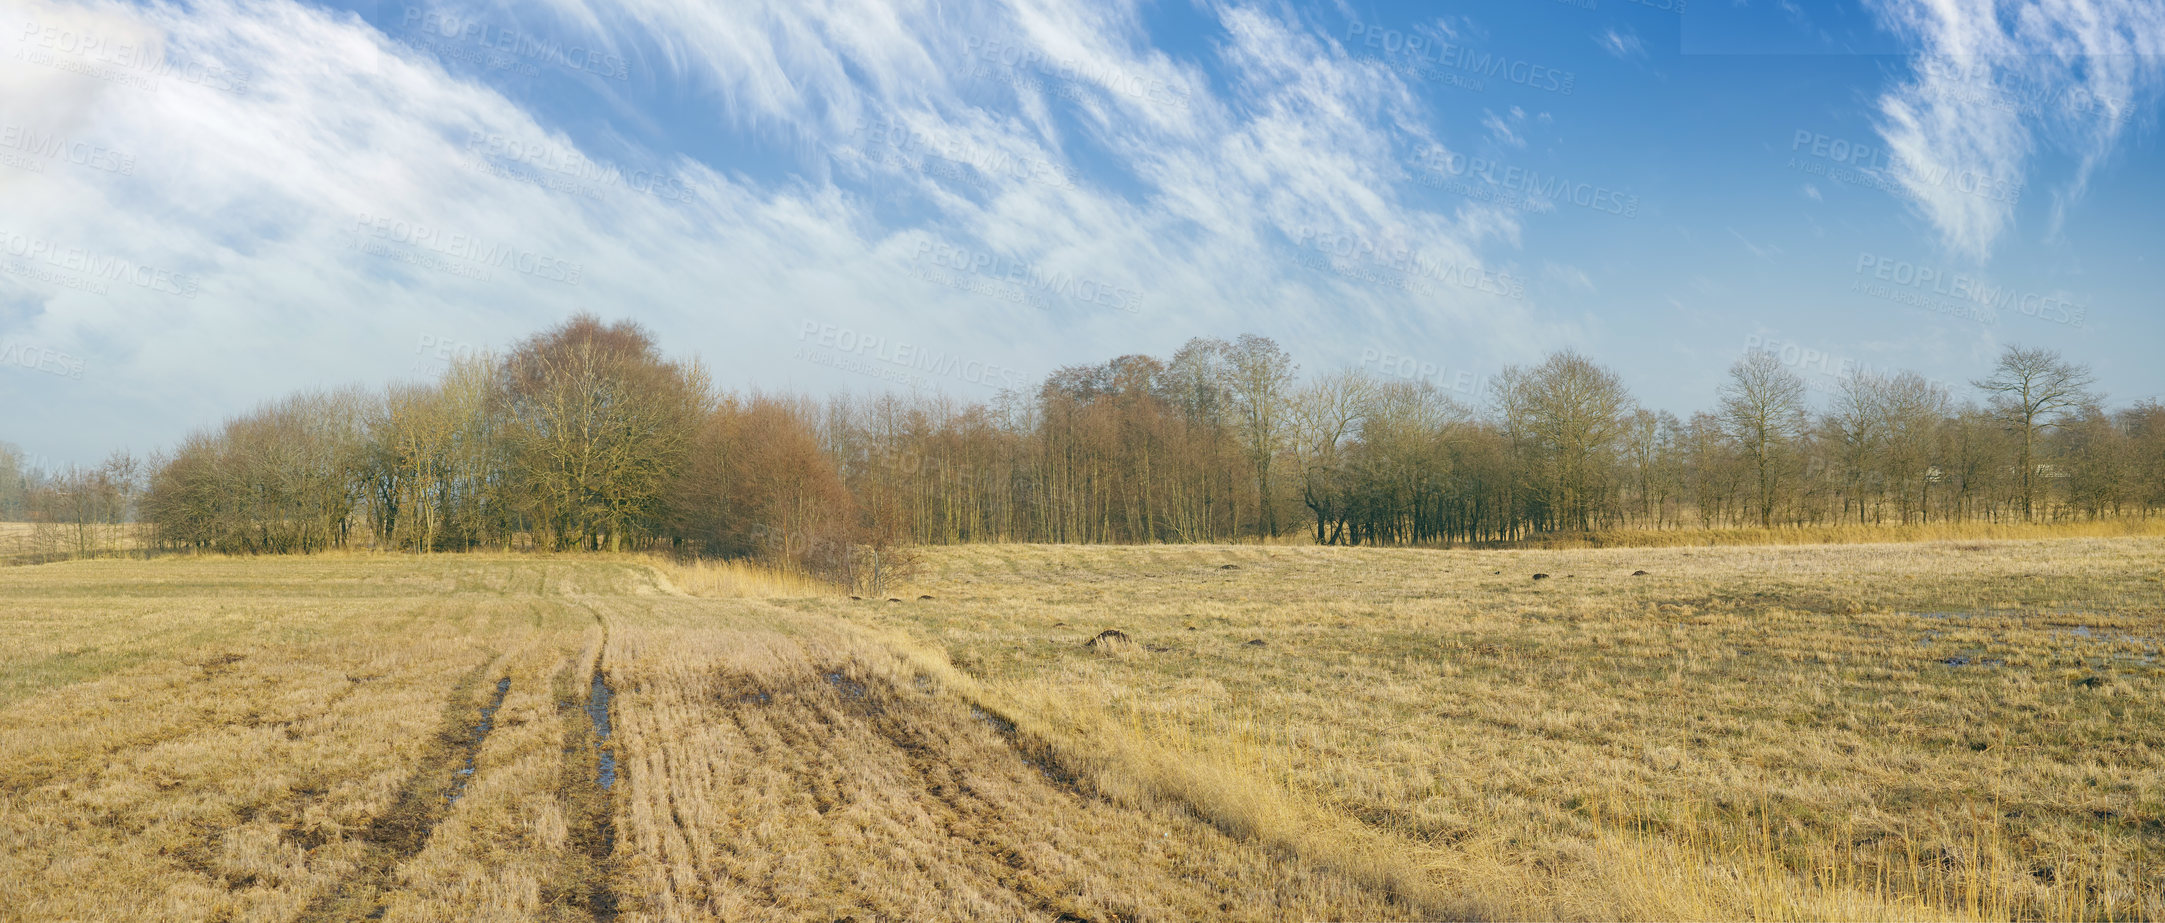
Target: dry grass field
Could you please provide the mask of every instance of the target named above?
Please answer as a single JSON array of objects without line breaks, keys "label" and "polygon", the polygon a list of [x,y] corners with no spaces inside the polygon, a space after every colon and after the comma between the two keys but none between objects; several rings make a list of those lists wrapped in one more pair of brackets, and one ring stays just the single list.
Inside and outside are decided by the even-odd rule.
[{"label": "dry grass field", "polygon": [[865,601],[743,567],[682,567],[628,558],[463,555],[81,561],[0,570],[0,920],[537,920],[1737,918],[2165,918],[2165,540],[2136,537],[1879,545],[1452,552],[1300,547],[966,547],[935,550],[909,592]]},{"label": "dry grass field", "polygon": [[36,526],[26,522],[0,521],[0,564],[5,562],[29,551],[33,544]]},{"label": "dry grass field", "polygon": [[[634,559],[341,555],[306,558],[106,560],[1,569],[0,730],[0,920],[590,920],[1405,918],[1413,912],[1346,876],[1287,859],[1172,808],[1125,806],[1082,790],[1049,761],[1032,758],[946,687],[960,679],[831,617],[801,614],[750,597],[807,589],[810,585],[711,568],[655,568]],[[739,598],[694,598],[676,584]]]},{"label": "dry grass field", "polygon": [[0,521],[0,566],[54,561],[74,557],[106,556],[139,551],[148,545],[148,529],[137,523],[79,526],[58,524]]},{"label": "dry grass field", "polygon": [[[981,680],[987,696],[1114,763],[1107,772],[1374,883],[1403,882],[1430,907],[1489,917],[1687,918],[1794,917],[2165,918],[2165,540],[2082,540],[1821,547],[1452,552],[1379,549],[973,547],[942,552],[921,584],[938,604],[858,605],[858,619],[901,629]],[[1108,627],[1126,632],[1135,649],[1103,653],[1083,643]]]}]

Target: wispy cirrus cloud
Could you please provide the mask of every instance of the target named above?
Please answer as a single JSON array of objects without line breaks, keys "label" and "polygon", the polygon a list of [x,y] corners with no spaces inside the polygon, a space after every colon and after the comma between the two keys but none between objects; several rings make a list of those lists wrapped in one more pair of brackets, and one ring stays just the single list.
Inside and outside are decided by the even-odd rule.
[{"label": "wispy cirrus cloud", "polygon": [[1636,33],[1628,29],[1620,31],[1612,27],[1607,29],[1595,36],[1596,43],[1609,55],[1620,60],[1630,60],[1644,58],[1646,53],[1643,43]]},{"label": "wispy cirrus cloud", "polygon": [[2085,193],[2091,174],[2114,150],[2136,105],[2155,95],[2165,71],[2165,8],[2147,0],[1880,0],[1876,10],[1885,26],[1915,43],[1920,51],[1909,74],[1878,99],[1879,134],[1908,167],[1901,177],[1915,207],[1937,230],[1946,248],[1982,262],[2014,221],[2017,203],[2004,196],[1981,196],[1964,187],[1963,176],[2029,185],[2041,150],[2063,150],[2074,157],[2075,171],[2054,189],[2053,224]]},{"label": "wispy cirrus cloud", "polygon": [[[638,131],[598,133],[557,112],[548,87],[473,65],[462,47],[433,51],[379,30],[415,17],[401,6],[379,22],[286,0],[205,0],[184,4],[95,1],[31,5],[28,17],[69,35],[98,34],[202,67],[142,84],[17,28],[0,35],[0,109],[40,128],[96,136],[137,155],[135,173],[2,174],[15,231],[185,277],[198,293],[188,299],[132,286],[98,293],[21,275],[0,276],[0,325],[117,371],[75,383],[66,401],[35,380],[12,425],[59,439],[85,402],[118,409],[108,429],[163,443],[240,407],[302,386],[376,381],[407,371],[417,334],[502,343],[578,309],[635,316],[722,370],[724,381],[824,389],[856,382],[783,356],[814,304],[818,322],[890,330],[1009,367],[1041,369],[1232,330],[1262,330],[1327,356],[1340,339],[1349,357],[1379,333],[1481,335],[1531,351],[1543,335],[1524,304],[1467,287],[1379,285],[1366,274],[1318,272],[1302,263],[1302,243],[1325,233],[1469,276],[1507,272],[1518,244],[1515,216],[1452,202],[1430,208],[1405,194],[1408,151],[1483,128],[1444,122],[1387,67],[1352,55],[1288,9],[1225,3],[1208,9],[1224,32],[1211,51],[1215,79],[1151,46],[1134,5],[1050,2],[955,4],[678,4],[557,0],[447,15],[566,32],[628,61],[633,80],[592,82],[609,107],[633,106],[642,80],[670,85],[674,105],[712,110],[736,140],[790,157],[786,175],[756,175],[696,150],[653,149]],[[1003,298],[1020,280],[1058,279],[1060,297]]]}]

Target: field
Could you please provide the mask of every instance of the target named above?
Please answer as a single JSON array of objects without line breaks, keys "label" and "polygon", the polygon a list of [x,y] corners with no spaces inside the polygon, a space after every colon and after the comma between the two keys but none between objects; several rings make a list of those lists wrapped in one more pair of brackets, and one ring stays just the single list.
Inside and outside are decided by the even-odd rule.
[{"label": "field", "polygon": [[244,560],[89,561],[0,571],[8,641],[0,670],[0,919],[25,920],[1021,919],[1402,918],[1407,914],[1343,875],[1309,870],[1170,808],[1126,807],[1081,793],[1055,769],[1033,761],[949,691],[936,663],[929,674],[844,622],[751,601],[683,596],[664,575],[638,562],[533,558],[349,556]]},{"label": "field", "polygon": [[95,560],[0,570],[0,920],[701,919],[2165,918],[2165,539],[2134,537],[1833,546],[1450,552],[1284,546],[972,547],[935,550],[908,591],[866,601],[743,568],[681,567],[625,557],[331,555],[304,558]]},{"label": "field", "polygon": [[34,563],[139,550],[146,546],[146,530],[139,524],[104,524],[83,526],[0,521],[0,565]]},{"label": "field", "polygon": [[0,562],[4,562],[29,551],[33,541],[36,527],[29,523],[0,521]]}]

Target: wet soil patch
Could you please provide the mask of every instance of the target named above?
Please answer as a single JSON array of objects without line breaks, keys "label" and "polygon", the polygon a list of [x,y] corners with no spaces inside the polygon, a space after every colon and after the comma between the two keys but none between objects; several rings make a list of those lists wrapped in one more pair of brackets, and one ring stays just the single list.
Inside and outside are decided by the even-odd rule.
[{"label": "wet soil patch", "polygon": [[613,789],[618,777],[618,764],[612,743],[613,725],[611,713],[615,692],[598,666],[591,679],[583,710],[585,744],[576,750],[581,758],[567,761],[566,773],[581,862],[575,872],[579,901],[597,921],[613,921],[619,916],[619,898],[609,882],[616,840],[614,820]]},{"label": "wet soil patch", "polygon": [[1004,737],[1011,738],[1018,733],[1017,726],[1012,722],[973,703],[970,708],[973,717],[987,724]]},{"label": "wet soil patch", "polygon": [[484,682],[492,659],[475,667],[455,686],[444,717],[416,771],[402,787],[395,806],[356,835],[362,846],[356,870],[336,887],[315,899],[297,919],[305,921],[337,921],[380,918],[387,909],[381,898],[392,885],[398,866],[418,854],[472,774],[473,762],[508,689],[509,677],[499,679],[490,704],[477,710],[472,701]]},{"label": "wet soil patch", "polygon": [[597,669],[593,677],[588,701],[584,709],[591,724],[596,741],[597,758],[596,783],[603,791],[612,788],[616,778],[616,759],[613,751],[608,745],[612,732],[610,709],[614,694],[603,673]]},{"label": "wet soil patch", "polygon": [[565,810],[570,844],[556,873],[543,882],[543,901],[551,906],[584,910],[584,917],[576,912],[560,918],[612,921],[621,913],[620,898],[612,886],[616,837],[613,787],[618,777],[618,765],[612,744],[614,691],[596,659],[593,672],[581,683],[578,670],[568,665],[554,680],[563,745],[557,795]]},{"label": "wet soil patch", "polygon": [[478,722],[472,727],[466,742],[464,764],[455,775],[453,786],[447,796],[447,801],[454,802],[461,796],[475,773],[478,754],[488,735],[493,731],[495,714],[501,707],[511,685],[511,679],[507,676],[498,681],[493,697],[489,704],[481,708]]},{"label": "wet soil patch", "polygon": [[971,715],[994,730],[1016,753],[1025,763],[1054,785],[1076,795],[1093,796],[1093,792],[1087,789],[1078,775],[1063,766],[1052,747],[1022,733],[1014,722],[997,713],[973,703],[969,707]]},{"label": "wet soil patch", "polygon": [[865,685],[850,678],[839,670],[826,672],[822,675],[825,681],[843,695],[851,699],[861,700],[867,698],[868,690]]}]

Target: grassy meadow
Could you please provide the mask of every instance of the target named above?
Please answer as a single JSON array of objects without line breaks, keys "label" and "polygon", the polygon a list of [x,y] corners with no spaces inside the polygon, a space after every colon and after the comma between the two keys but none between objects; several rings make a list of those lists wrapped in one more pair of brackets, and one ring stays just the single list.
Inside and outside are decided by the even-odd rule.
[{"label": "grassy meadow", "polygon": [[[1649,919],[1971,917],[2160,919],[2165,913],[2165,541],[2150,538],[1869,545],[1466,552],[1298,547],[968,547],[941,552],[920,584],[934,603],[803,603],[905,633],[983,683],[983,694],[1099,763],[1112,782],[1185,803],[1233,828],[1412,896],[1440,915]],[[1101,652],[1083,643],[1105,628],[1126,632],[1133,647]]]},{"label": "grassy meadow", "polygon": [[1597,919],[2156,919],[2165,916],[2165,539],[2133,537],[1822,546],[1473,551],[1250,546],[933,548],[907,591],[868,600],[742,565],[683,566],[634,557],[489,555],[106,559],[0,570],[0,920]]}]

